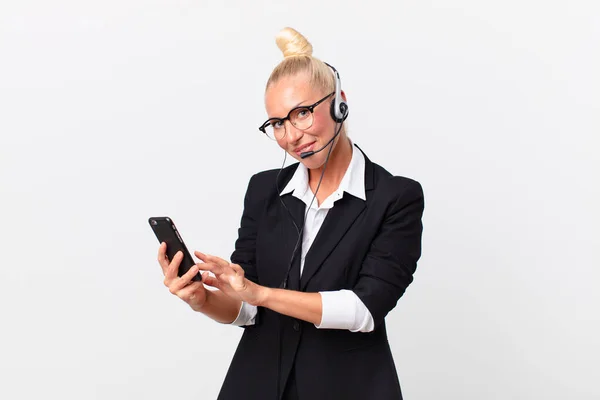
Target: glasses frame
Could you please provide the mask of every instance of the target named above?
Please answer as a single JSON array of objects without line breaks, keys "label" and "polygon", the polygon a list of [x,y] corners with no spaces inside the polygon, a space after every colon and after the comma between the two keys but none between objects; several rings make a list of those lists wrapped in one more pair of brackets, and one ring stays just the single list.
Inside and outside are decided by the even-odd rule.
[{"label": "glasses frame", "polygon": [[[267,134],[266,129],[271,122],[275,121],[283,123],[284,129],[284,134],[279,140],[283,139],[287,133],[287,129],[285,126],[285,121],[288,120],[293,125],[290,119],[291,114],[295,111],[299,109],[306,109],[312,114],[314,114],[314,109],[328,98],[335,94],[335,90],[316,102],[310,105],[305,105],[297,106],[291,109],[288,113],[286,117],[282,118],[275,118],[277,117],[270,118],[261,125],[258,129],[266,135],[270,139],[272,138]],[[296,129],[304,130],[309,128],[313,125],[312,124],[306,128],[302,129],[298,128]],[[271,140],[277,140],[276,138]],[[314,116],[313,121],[314,123]]]}]

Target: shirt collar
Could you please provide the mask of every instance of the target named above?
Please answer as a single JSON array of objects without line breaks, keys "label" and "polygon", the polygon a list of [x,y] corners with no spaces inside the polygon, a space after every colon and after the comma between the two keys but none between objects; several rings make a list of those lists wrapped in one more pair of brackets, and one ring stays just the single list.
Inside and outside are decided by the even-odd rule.
[{"label": "shirt collar", "polygon": [[[336,192],[340,194],[340,199],[344,192],[345,192],[366,202],[365,185],[365,158],[361,151],[357,148],[352,143],[352,157],[349,165]],[[296,197],[302,200],[308,195],[312,198],[313,194],[310,190],[308,184],[308,170],[304,164],[299,163],[297,168],[292,177],[280,195],[291,193]]]}]

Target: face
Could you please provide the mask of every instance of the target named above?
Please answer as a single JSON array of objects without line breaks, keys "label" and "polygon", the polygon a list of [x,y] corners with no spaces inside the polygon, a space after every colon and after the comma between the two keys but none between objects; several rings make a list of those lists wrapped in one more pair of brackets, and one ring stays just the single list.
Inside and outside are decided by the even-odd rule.
[{"label": "face", "polygon": [[[330,114],[330,106],[334,96],[331,96],[316,107],[313,112],[313,125],[304,130],[296,128],[289,120],[285,120],[285,136],[277,141],[279,146],[310,169],[318,168],[322,166],[326,160],[329,147],[305,159],[301,159],[300,153],[306,151],[317,150],[324,146],[335,134],[336,125]],[[267,89],[265,96],[265,102],[268,118],[284,118],[292,108],[303,105],[311,105],[325,96],[329,93],[313,88],[310,84],[308,76],[304,74],[294,76],[284,77]],[[339,139],[334,141],[334,151]]]}]

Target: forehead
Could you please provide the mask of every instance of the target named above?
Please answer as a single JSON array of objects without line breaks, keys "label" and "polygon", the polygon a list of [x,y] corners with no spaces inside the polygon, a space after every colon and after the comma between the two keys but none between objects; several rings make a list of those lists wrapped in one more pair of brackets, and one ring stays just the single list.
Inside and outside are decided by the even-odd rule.
[{"label": "forehead", "polygon": [[265,94],[265,105],[267,113],[270,118],[275,117],[283,117],[293,108],[300,105],[312,104],[320,98],[320,91],[313,88],[307,74],[298,74],[291,76],[283,77],[274,84],[269,86]]}]

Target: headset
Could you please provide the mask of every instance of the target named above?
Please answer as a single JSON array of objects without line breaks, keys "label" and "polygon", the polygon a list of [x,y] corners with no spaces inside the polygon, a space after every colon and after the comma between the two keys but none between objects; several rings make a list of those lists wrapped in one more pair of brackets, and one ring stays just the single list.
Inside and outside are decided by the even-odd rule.
[{"label": "headset", "polygon": [[[330,114],[332,119],[339,125],[334,135],[324,146],[317,150],[306,152],[302,152],[300,156],[304,159],[313,155],[323,150],[333,142],[340,133],[344,122],[348,116],[348,106],[341,96],[341,80],[338,72],[332,65],[325,63],[333,71],[335,82],[335,96],[330,105]],[[294,247],[285,276],[278,288],[286,289],[290,272],[300,243],[301,243],[306,219],[309,211],[315,199],[319,189],[330,157],[333,148],[332,144],[329,149],[317,187],[310,203],[306,210],[302,227],[298,227],[291,213],[281,198],[281,192],[278,186],[278,182],[280,174],[284,167],[287,155],[287,151],[284,151],[284,160],[280,169],[276,177],[276,187],[279,199],[282,205],[287,211],[298,234],[298,238]],[[278,343],[279,347],[277,377],[277,399],[279,400],[280,396],[281,352],[281,343],[282,339],[280,326],[278,330]]]}]

